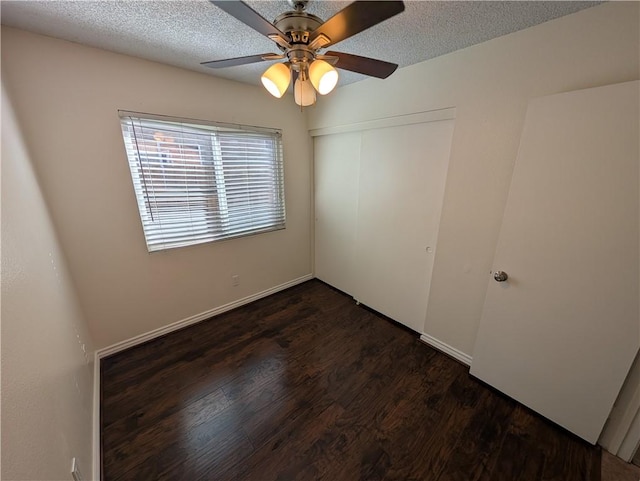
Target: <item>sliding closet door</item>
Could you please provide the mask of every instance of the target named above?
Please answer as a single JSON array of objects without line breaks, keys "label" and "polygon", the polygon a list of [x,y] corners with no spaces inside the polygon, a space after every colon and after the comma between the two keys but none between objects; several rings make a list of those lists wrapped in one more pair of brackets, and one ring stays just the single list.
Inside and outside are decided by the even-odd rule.
[{"label": "sliding closet door", "polygon": [[357,219],[358,184],[360,156],[361,132],[354,132],[315,137],[314,144],[315,214],[315,277],[353,296],[354,289],[353,268]]},{"label": "sliding closet door", "polygon": [[423,332],[447,170],[454,122],[445,120],[362,131],[359,176],[353,295],[360,302],[386,315],[418,332]]}]

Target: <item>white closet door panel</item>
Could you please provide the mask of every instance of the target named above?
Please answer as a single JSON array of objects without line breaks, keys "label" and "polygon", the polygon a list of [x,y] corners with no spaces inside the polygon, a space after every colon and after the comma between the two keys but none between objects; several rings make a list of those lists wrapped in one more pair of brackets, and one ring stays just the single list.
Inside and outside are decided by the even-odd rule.
[{"label": "white closet door panel", "polygon": [[418,332],[423,332],[431,277],[454,123],[448,120],[364,131],[362,137],[355,259],[355,298],[364,304],[396,320]]},{"label": "white closet door panel", "polygon": [[631,82],[534,99],[529,104],[493,268],[506,271],[510,278],[505,282],[490,280],[474,351],[471,373],[588,441],[596,442],[640,344],[638,296],[639,290],[638,128],[639,82]]},{"label": "white closet door panel", "polygon": [[315,276],[333,286],[352,295],[354,291],[353,267],[355,247],[361,136],[360,132],[347,133],[322,136],[314,138],[315,218]]}]

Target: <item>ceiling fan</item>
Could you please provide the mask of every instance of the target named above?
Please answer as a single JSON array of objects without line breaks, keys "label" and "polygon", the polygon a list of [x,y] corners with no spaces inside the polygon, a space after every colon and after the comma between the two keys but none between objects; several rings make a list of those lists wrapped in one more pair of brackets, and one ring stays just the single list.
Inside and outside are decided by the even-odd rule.
[{"label": "ceiling fan", "polygon": [[262,83],[269,93],[278,98],[282,97],[294,78],[294,101],[301,106],[313,105],[316,100],[316,91],[323,96],[333,90],[338,80],[338,73],[335,67],[383,79],[392,74],[398,68],[396,64],[361,56],[333,51],[322,54],[319,51],[359,33],[404,11],[404,3],[400,1],[355,1],[324,22],[319,17],[305,12],[308,0],[287,0],[294,10],[279,15],[272,24],[243,1],[209,0],[216,6],[275,42],[280,50],[280,54],[269,53],[205,62],[200,65],[212,68],[222,68],[249,64],[263,61],[286,60],[268,68],[261,77]]}]

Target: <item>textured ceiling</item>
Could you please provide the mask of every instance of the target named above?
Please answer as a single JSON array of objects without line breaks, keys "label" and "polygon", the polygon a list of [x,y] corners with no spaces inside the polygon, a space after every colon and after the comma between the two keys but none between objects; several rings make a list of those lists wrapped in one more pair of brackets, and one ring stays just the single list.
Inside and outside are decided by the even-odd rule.
[{"label": "textured ceiling", "polygon": [[[128,0],[92,1],[4,1],[0,3],[2,24],[87,45],[156,61],[243,82],[259,84],[259,76],[269,64],[263,63],[215,70],[199,66],[199,62],[270,52],[279,52],[274,43],[205,0],[155,1]],[[401,67],[410,65],[584,9],[602,2],[567,1],[407,1],[405,12],[336,45],[331,49],[398,63]],[[290,9],[286,1],[253,1],[246,2],[270,22],[281,13]],[[326,20],[351,2],[315,0],[310,2],[307,11]],[[341,70],[340,84],[350,83],[367,77]]]}]

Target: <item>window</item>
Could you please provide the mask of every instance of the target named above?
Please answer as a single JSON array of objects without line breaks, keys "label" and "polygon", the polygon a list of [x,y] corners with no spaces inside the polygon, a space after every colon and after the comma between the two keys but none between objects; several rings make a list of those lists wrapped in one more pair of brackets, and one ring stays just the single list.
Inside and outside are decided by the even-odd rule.
[{"label": "window", "polygon": [[190,120],[120,111],[122,132],[148,251],[153,251],[226,239],[285,228],[285,214],[281,131],[275,130]]}]

